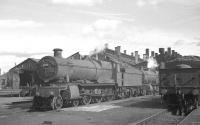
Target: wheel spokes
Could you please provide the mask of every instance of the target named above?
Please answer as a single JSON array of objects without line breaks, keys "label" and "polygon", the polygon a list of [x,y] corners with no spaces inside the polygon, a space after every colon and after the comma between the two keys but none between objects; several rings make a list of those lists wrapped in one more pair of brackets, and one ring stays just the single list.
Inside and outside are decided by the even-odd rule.
[{"label": "wheel spokes", "polygon": [[52,106],[55,106],[51,108],[55,109],[61,109],[63,105],[63,101],[61,97],[54,97],[53,101],[54,105]]},{"label": "wheel spokes", "polygon": [[83,98],[83,104],[87,105],[90,104],[91,100],[91,97],[87,95],[86,94]]},{"label": "wheel spokes", "polygon": [[74,107],[77,107],[79,104],[79,100],[74,100],[72,103]]}]

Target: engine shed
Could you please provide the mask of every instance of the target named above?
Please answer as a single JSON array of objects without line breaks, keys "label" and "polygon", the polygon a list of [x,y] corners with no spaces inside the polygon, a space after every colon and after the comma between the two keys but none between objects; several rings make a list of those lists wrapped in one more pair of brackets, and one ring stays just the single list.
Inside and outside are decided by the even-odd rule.
[{"label": "engine shed", "polygon": [[26,87],[30,87],[36,84],[37,81],[38,83],[38,77],[36,73],[38,59],[29,58],[25,60],[19,64],[12,68],[11,68],[7,74],[7,83],[6,88],[17,89],[23,88]]}]

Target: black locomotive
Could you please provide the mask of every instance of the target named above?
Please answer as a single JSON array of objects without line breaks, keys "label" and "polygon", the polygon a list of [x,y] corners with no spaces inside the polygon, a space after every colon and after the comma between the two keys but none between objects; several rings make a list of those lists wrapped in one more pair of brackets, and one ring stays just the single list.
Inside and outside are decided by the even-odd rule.
[{"label": "black locomotive", "polygon": [[[186,61],[188,60],[183,59],[185,61],[180,61],[181,59],[175,59],[176,60],[167,62],[166,67],[161,67],[163,68],[159,70],[160,80],[159,85],[160,91],[162,98],[162,102],[175,109],[177,115],[183,114],[182,115],[188,114],[191,110],[193,110],[194,108],[198,108],[199,103],[200,91],[200,68],[196,65],[188,65],[189,63],[192,64],[190,60]],[[193,60],[194,62],[193,64],[197,64],[199,63]],[[180,62],[178,64],[177,60]]]},{"label": "black locomotive", "polygon": [[62,108],[66,104],[71,104],[74,106],[78,106],[80,103],[85,104],[89,104],[93,102],[109,101],[118,98],[123,98],[142,95],[144,94],[148,87],[145,87],[144,82],[146,84],[150,83],[157,82],[158,76],[156,72],[150,71],[142,71],[131,66],[123,65],[119,63],[110,61],[109,62],[98,60],[92,58],[88,58],[80,60],[72,59],[66,59],[61,57],[61,49],[55,49],[54,57],[50,56],[46,56],[41,59],[38,64],[38,75],[43,82],[41,86],[38,88],[33,100],[33,107],[36,108],[49,107],[53,109],[58,109]]}]

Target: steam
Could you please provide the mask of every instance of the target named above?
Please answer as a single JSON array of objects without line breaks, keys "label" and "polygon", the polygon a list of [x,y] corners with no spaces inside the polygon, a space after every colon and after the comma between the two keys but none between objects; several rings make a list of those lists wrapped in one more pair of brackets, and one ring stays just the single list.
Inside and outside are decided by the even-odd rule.
[{"label": "steam", "polygon": [[158,67],[158,64],[156,60],[152,57],[151,57],[146,61],[148,62],[147,67],[151,69],[156,69],[154,68]]},{"label": "steam", "polygon": [[108,49],[108,44],[107,43],[102,46],[100,46],[96,47],[93,51],[90,51],[89,56],[96,55],[94,54],[102,53],[107,47]]}]

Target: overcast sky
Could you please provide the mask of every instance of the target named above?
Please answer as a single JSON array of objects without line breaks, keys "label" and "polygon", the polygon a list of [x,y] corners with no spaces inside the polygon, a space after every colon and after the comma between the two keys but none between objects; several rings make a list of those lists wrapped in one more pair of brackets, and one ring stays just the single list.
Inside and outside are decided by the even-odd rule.
[{"label": "overcast sky", "polygon": [[40,58],[45,55],[51,55],[53,48],[61,48],[64,50],[62,55],[66,57],[78,51],[82,54],[88,54],[97,47],[100,48],[106,43],[108,43],[108,47],[112,49],[116,46],[120,45],[122,48],[122,52],[125,48],[128,54],[137,50],[143,55],[145,48],[150,48],[150,50],[158,51],[158,47],[166,47],[170,46],[183,55],[196,55],[200,56],[200,0],[0,0],[0,67],[4,72],[13,67],[15,62],[18,63],[29,57],[36,58]]}]

